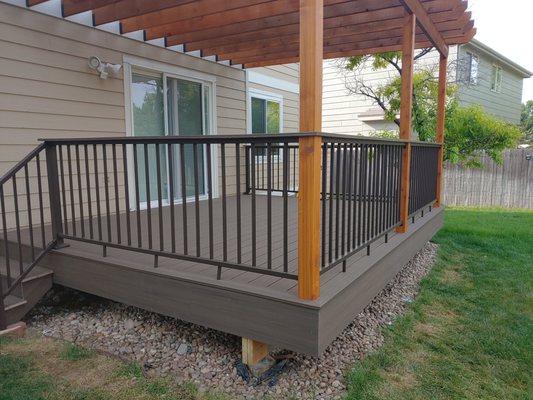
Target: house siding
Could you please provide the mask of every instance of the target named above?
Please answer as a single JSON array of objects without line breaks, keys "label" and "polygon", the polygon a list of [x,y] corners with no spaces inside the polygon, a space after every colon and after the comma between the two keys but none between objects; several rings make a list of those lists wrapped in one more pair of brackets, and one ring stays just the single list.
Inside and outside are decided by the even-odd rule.
[{"label": "house siding", "polygon": [[[123,68],[118,76],[110,76],[104,81],[86,64],[89,57],[95,55],[106,62],[122,64],[125,55],[140,58],[211,75],[216,79],[216,133],[221,134],[246,134],[246,78],[244,70],[209,61],[83,25],[0,2],[0,174],[4,173],[36,146],[39,138],[126,136],[126,119]],[[294,131],[297,127],[297,102],[292,93],[284,93],[285,132]],[[262,69],[267,74],[272,74],[282,79],[297,80],[298,73],[297,66],[289,65]],[[12,194],[7,186],[5,191],[8,207],[8,225],[13,227]],[[235,165],[227,164],[228,182],[234,182]],[[31,192],[36,191],[37,183],[35,171],[30,171]],[[21,225],[26,225],[27,216],[21,212]],[[237,189],[228,183],[228,195]],[[24,181],[22,176],[16,179],[21,181],[18,187],[23,188]],[[45,207],[48,207],[48,196],[44,195]],[[120,189],[119,196],[124,196],[124,191]],[[228,150],[228,160],[232,156]]]},{"label": "house siding", "polygon": [[[458,97],[460,104],[465,106],[474,105],[480,105],[489,113],[499,118],[517,125],[520,121],[522,92],[523,88],[523,77],[519,74],[505,65],[497,59],[471,45],[467,44],[459,47],[459,60],[464,59],[468,51],[479,56],[479,63],[478,84],[459,84]],[[503,75],[501,92],[496,92],[491,89],[492,68],[493,64],[501,66]]]}]

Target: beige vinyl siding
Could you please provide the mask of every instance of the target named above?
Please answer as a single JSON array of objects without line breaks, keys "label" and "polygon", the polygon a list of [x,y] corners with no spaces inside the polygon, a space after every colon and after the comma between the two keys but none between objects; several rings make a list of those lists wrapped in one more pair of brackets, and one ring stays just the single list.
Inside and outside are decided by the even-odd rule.
[{"label": "beige vinyl siding", "polygon": [[[122,136],[126,134],[124,86],[122,72],[105,80],[100,79],[87,65],[87,58],[94,55],[107,62],[122,64],[125,55],[152,60],[212,75],[216,80],[216,93],[217,133],[222,134],[244,134],[246,130],[246,88],[244,71],[144,43],[92,28],[0,2],[0,174],[6,171],[21,159],[37,145],[40,138]],[[5,191],[8,210],[8,225],[13,226],[12,190],[8,184]],[[24,204],[25,185],[24,174],[19,173],[17,181],[21,209]],[[33,164],[30,168],[30,192],[36,192],[36,173]],[[99,180],[103,182],[103,164],[100,152],[99,159]],[[26,212],[21,212],[21,225],[27,224]],[[121,176],[119,196],[124,197],[123,181]],[[111,186],[110,201],[114,209],[114,190]],[[118,172],[122,172],[122,159],[119,151]],[[94,179],[94,168],[91,161],[90,176]],[[46,208],[48,204],[48,196],[46,192],[43,198]],[[37,197],[32,195],[32,207],[36,206]],[[44,171],[44,154],[41,159],[41,166]],[[67,195],[68,211],[70,216],[70,201]],[[108,160],[111,156],[111,148],[108,148]],[[67,165],[65,155],[64,165],[66,173]],[[85,188],[85,175],[81,185]],[[34,209],[34,221],[38,215]],[[82,171],[84,162],[82,153]]]},{"label": "beige vinyl siding", "polygon": [[[459,100],[462,105],[480,105],[489,113],[494,115],[499,118],[517,125],[520,120],[523,83],[523,77],[514,70],[510,68],[497,59],[485,53],[470,45],[465,45],[460,47],[459,54],[460,59],[465,56],[467,52],[475,54],[479,57],[478,76],[478,84],[460,85],[458,92],[458,96]],[[491,90],[492,70],[492,65],[496,65],[502,68],[502,82],[501,91],[497,92]]]}]

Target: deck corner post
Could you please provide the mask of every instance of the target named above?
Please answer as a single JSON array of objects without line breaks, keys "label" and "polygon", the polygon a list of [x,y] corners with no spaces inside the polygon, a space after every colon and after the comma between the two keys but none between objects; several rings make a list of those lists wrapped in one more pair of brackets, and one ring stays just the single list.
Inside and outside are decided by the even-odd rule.
[{"label": "deck corner post", "polygon": [[45,150],[46,158],[47,176],[49,191],[49,195],[51,219],[52,233],[53,237],[56,241],[56,247],[61,247],[63,244],[63,237],[62,239],[63,229],[61,207],[61,203],[59,181],[57,150],[57,146],[47,144]]},{"label": "deck corner post", "polygon": [[400,139],[407,141],[402,153],[402,158],[400,200],[400,221],[401,225],[395,230],[400,233],[404,233],[408,231],[409,209],[409,195],[410,167],[411,161],[412,119],[413,82],[414,64],[414,57],[416,26],[416,15],[411,13],[407,15],[404,27],[402,43],[402,65],[401,88],[400,119]]},{"label": "deck corner post", "polygon": [[253,366],[263,359],[268,356],[268,346],[267,344],[243,337],[242,340],[242,363],[248,366]]},{"label": "deck corner post", "polygon": [[439,64],[438,91],[437,122],[436,131],[436,143],[440,144],[438,155],[437,168],[436,197],[435,207],[440,207],[442,203],[442,189],[444,149],[445,123],[446,99],[447,71],[447,58],[441,54]]},{"label": "deck corner post", "polygon": [[298,294],[299,298],[307,300],[316,300],[320,294],[320,213],[321,159],[322,137],[316,133],[322,130],[322,106],[323,30],[323,0],[300,0],[299,14],[300,18],[299,48],[300,70],[300,132],[315,132],[315,134],[302,136],[299,140],[299,182],[298,205]]}]

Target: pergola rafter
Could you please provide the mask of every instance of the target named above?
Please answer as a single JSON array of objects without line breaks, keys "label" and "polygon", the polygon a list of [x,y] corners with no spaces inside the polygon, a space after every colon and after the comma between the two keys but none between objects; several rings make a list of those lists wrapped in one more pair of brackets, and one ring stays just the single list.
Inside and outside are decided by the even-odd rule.
[{"label": "pergola rafter", "polygon": [[[145,40],[164,38],[166,46],[183,45],[184,51],[199,51],[202,56],[216,56],[218,60],[229,60],[231,64],[240,64],[246,67],[256,67],[288,62],[298,62],[300,55],[300,5],[312,0],[154,0],[148,2],[141,0],[62,0],[63,16],[69,16],[82,12],[92,11],[94,26],[119,21],[121,33],[142,31]],[[401,42],[405,16],[411,14],[416,15],[415,48],[436,47],[442,55],[446,56],[450,45],[468,42],[476,33],[466,0],[322,0],[323,34],[323,57],[330,58],[397,50],[401,50]],[[28,0],[28,6],[38,5],[46,0]]]}]

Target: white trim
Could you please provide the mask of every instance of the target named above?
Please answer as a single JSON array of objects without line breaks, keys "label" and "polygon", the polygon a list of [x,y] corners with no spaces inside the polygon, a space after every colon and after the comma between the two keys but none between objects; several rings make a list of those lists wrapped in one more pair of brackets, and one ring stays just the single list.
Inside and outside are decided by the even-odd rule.
[{"label": "white trim", "polygon": [[160,62],[129,55],[123,55],[123,62],[133,65],[137,67],[144,68],[171,75],[181,77],[185,79],[194,79],[207,82],[216,83],[216,77],[212,75],[198,71]]},{"label": "white trim", "polygon": [[246,70],[246,75],[247,81],[253,83],[262,85],[281,90],[298,94],[299,92],[299,84],[290,82],[283,79],[276,78],[256,71],[250,70]]}]

